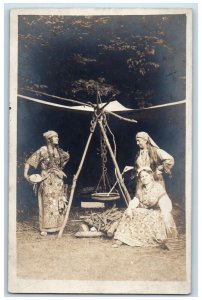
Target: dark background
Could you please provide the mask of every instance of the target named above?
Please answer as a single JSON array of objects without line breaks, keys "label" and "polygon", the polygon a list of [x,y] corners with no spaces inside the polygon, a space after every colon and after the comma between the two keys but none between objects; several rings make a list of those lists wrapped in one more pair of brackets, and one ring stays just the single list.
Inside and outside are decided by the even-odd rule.
[{"label": "dark background", "polygon": [[[156,16],[109,16],[87,17],[51,16],[19,16],[19,49],[18,84],[19,94],[30,96],[38,99],[70,105],[69,103],[28,91],[27,89],[32,89],[58,96],[85,101],[95,102],[97,86],[103,101],[117,100],[128,108],[140,109],[126,115],[138,120],[137,124],[127,123],[110,117],[108,121],[111,129],[116,137],[117,149],[117,160],[121,169],[126,165],[132,165],[137,149],[135,142],[135,134],[139,131],[147,131],[157,144],[176,158],[172,179],[165,178],[167,189],[174,202],[184,207],[185,171],[185,105],[183,104],[167,108],[143,110],[144,108],[185,99],[186,82],[185,78],[186,56],[186,15],[160,15]],[[65,170],[68,176],[67,181],[70,185],[79,164],[89,132],[90,115],[53,108],[27,101],[18,97],[18,212],[23,214],[30,213],[37,208],[37,201],[30,185],[23,178],[24,161],[32,153],[44,144],[43,133],[48,130],[56,130],[59,134],[61,148],[70,152],[70,161]],[[86,187],[91,187],[96,185],[101,174],[99,155],[99,132],[96,130],[79,180],[73,205],[79,205],[79,191]],[[109,174],[113,182],[113,167],[109,161]],[[122,198],[118,205],[125,205]]]}]

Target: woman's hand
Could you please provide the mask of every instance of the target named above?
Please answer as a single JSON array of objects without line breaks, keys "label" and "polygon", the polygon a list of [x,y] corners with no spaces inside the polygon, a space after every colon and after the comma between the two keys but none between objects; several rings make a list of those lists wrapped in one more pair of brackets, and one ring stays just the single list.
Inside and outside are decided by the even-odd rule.
[{"label": "woman's hand", "polygon": [[133,211],[138,207],[139,203],[139,199],[136,197],[134,197],[129,203],[128,207],[125,212],[128,217],[132,219],[133,215]]},{"label": "woman's hand", "polygon": [[129,204],[128,208],[132,210],[137,208],[139,204],[139,199],[136,197],[134,197],[129,203]]},{"label": "woman's hand", "polygon": [[128,216],[131,220],[133,216],[132,209],[131,209],[128,207],[125,212],[125,213],[127,216],[127,218]]},{"label": "woman's hand", "polygon": [[163,165],[161,165],[157,167],[156,171],[156,175],[158,175],[162,174],[162,173],[164,169]]}]

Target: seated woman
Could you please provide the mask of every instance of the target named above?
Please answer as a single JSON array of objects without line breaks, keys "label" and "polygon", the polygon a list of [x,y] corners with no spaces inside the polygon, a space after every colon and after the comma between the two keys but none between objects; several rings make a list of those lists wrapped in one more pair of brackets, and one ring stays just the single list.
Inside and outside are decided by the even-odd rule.
[{"label": "seated woman", "polygon": [[130,246],[149,247],[161,246],[165,248],[166,246],[166,241],[170,238],[177,238],[177,231],[174,220],[171,213],[172,209],[172,205],[171,201],[162,185],[154,180],[153,173],[149,167],[144,167],[138,171],[138,176],[141,183],[136,193],[136,197],[130,202],[115,232],[114,239],[118,241],[112,246],[116,247],[122,243],[126,244]]}]

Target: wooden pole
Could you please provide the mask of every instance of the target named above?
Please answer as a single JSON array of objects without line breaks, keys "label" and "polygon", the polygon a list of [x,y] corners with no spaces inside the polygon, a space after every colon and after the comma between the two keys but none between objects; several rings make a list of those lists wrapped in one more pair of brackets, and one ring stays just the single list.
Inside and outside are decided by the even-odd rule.
[{"label": "wooden pole", "polygon": [[133,119],[129,119],[124,117],[122,117],[119,115],[111,111],[107,111],[106,109],[106,113],[110,114],[120,119],[121,120],[127,121],[128,122],[137,123],[137,121]]},{"label": "wooden pole", "polygon": [[100,120],[98,121],[103,135],[105,139],[106,144],[108,148],[113,162],[117,173],[117,178],[118,176],[119,183],[121,186],[123,190],[126,197],[128,203],[127,204],[131,201],[131,198],[125,185],[118,165],[112,149],[107,136],[102,124],[102,120]]},{"label": "wooden pole", "polygon": [[67,101],[78,104],[85,106],[92,107],[92,105],[76,100],[66,98],[60,97],[53,95],[42,92],[35,90],[27,88],[22,88],[19,90],[26,90],[30,91],[43,95],[54,98],[62,100]]},{"label": "wooden pole", "polygon": [[85,159],[90,142],[96,126],[97,124],[97,119],[94,124],[93,124],[91,128],[91,132],[89,136],[83,153],[82,158],[80,162],[80,164],[76,174],[75,174],[73,178],[73,182],[70,193],[69,201],[68,206],[63,223],[59,232],[58,237],[59,238],[61,238],[62,235],[65,227],[68,220],[69,215],[73,198],[74,193],[77,181],[79,176]]}]

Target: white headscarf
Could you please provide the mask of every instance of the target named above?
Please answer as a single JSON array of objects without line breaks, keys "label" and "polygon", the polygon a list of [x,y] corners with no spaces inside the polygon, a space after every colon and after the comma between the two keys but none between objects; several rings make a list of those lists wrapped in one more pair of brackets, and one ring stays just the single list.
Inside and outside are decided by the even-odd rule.
[{"label": "white headscarf", "polygon": [[137,172],[138,177],[142,171],[144,171],[148,172],[153,173],[152,169],[149,167],[142,167],[138,169]]},{"label": "white headscarf", "polygon": [[58,136],[57,132],[50,130],[48,131],[43,134],[43,137],[47,140],[54,136]]},{"label": "white headscarf", "polygon": [[149,135],[145,132],[138,132],[136,135],[136,139],[139,138],[141,138],[145,140],[152,146],[156,148],[160,148],[158,146]]}]

